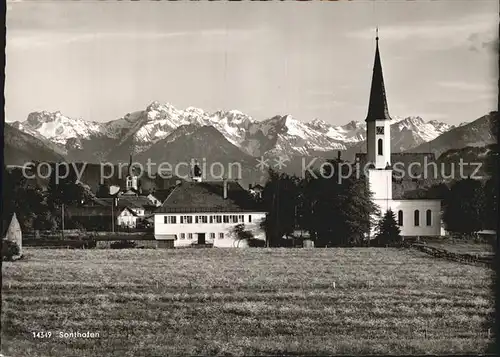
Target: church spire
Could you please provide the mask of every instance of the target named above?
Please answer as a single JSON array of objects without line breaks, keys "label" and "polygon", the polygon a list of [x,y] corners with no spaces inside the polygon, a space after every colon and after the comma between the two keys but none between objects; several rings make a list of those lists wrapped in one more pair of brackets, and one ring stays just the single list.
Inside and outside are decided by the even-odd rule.
[{"label": "church spire", "polygon": [[386,120],[390,120],[386,96],[383,76],[381,63],[378,43],[379,39],[378,34],[378,26],[376,29],[376,47],[375,56],[372,79],[368,112],[367,116],[365,121]]}]

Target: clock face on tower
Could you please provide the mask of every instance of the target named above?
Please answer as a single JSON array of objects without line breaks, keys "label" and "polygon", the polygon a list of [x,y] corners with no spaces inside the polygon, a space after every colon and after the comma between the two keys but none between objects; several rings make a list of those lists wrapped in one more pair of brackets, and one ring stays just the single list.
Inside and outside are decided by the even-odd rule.
[{"label": "clock face on tower", "polygon": [[384,133],[384,127],[382,126],[377,126],[376,129],[376,134],[380,134],[383,135]]}]

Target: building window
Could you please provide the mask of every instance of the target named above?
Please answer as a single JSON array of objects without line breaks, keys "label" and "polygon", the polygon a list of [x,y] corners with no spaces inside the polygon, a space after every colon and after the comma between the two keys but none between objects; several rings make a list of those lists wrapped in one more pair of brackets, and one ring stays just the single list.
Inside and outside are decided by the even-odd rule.
[{"label": "building window", "polygon": [[210,224],[214,223],[214,216],[209,216],[209,223],[212,223]]},{"label": "building window", "polygon": [[216,222],[218,223],[222,223],[222,216],[221,215],[217,215],[216,218]]},{"label": "building window", "polygon": [[167,224],[175,224],[176,222],[176,216],[164,216],[164,223]]},{"label": "building window", "polygon": [[188,239],[193,239],[193,234],[192,233],[188,233]]},{"label": "building window", "polygon": [[377,152],[378,150],[378,155],[383,155],[383,141],[382,139],[378,139],[377,144],[378,148]]},{"label": "building window", "polygon": [[219,233],[219,239],[223,239],[224,237],[224,233]]},{"label": "building window", "polygon": [[403,212],[404,211],[400,210],[398,212],[398,224],[399,226],[403,226]]},{"label": "building window", "polygon": [[225,215],[223,217],[223,223],[229,223],[229,216]]},{"label": "building window", "polygon": [[180,239],[183,240],[185,239],[185,233],[181,233],[180,235]]},{"label": "building window", "polygon": [[426,224],[427,226],[431,226],[432,220],[432,216],[431,211],[430,209],[426,211]]},{"label": "building window", "polygon": [[238,216],[236,215],[232,215],[232,223],[238,223]]},{"label": "building window", "polygon": [[414,213],[414,224],[415,226],[419,226],[419,210],[415,210]]},{"label": "building window", "polygon": [[215,233],[210,233],[210,237],[211,239],[215,239]]},{"label": "building window", "polygon": [[184,216],[180,216],[180,224],[183,224],[184,222]]},{"label": "building window", "polygon": [[208,223],[208,216],[204,215],[206,216],[201,216],[201,219],[202,223]]},{"label": "building window", "polygon": [[251,223],[252,221],[252,216],[250,215],[248,215],[248,222]]},{"label": "building window", "polygon": [[238,222],[240,223],[244,223],[244,215],[239,215],[238,218]]}]

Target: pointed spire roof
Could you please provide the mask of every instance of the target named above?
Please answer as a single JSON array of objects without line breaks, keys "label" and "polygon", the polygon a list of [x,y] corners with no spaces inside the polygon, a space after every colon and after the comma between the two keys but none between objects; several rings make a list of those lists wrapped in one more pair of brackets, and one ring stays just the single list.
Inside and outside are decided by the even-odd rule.
[{"label": "pointed spire roof", "polygon": [[376,46],[375,57],[373,71],[368,112],[365,122],[380,120],[389,120],[391,119],[389,114],[386,96],[383,76],[381,63],[378,42],[379,39],[378,34],[378,29],[377,27]]},{"label": "pointed spire roof", "polygon": [[133,174],[132,161],[132,155],[130,152],[129,159],[128,172],[128,176],[130,177],[134,176],[131,174]]}]

